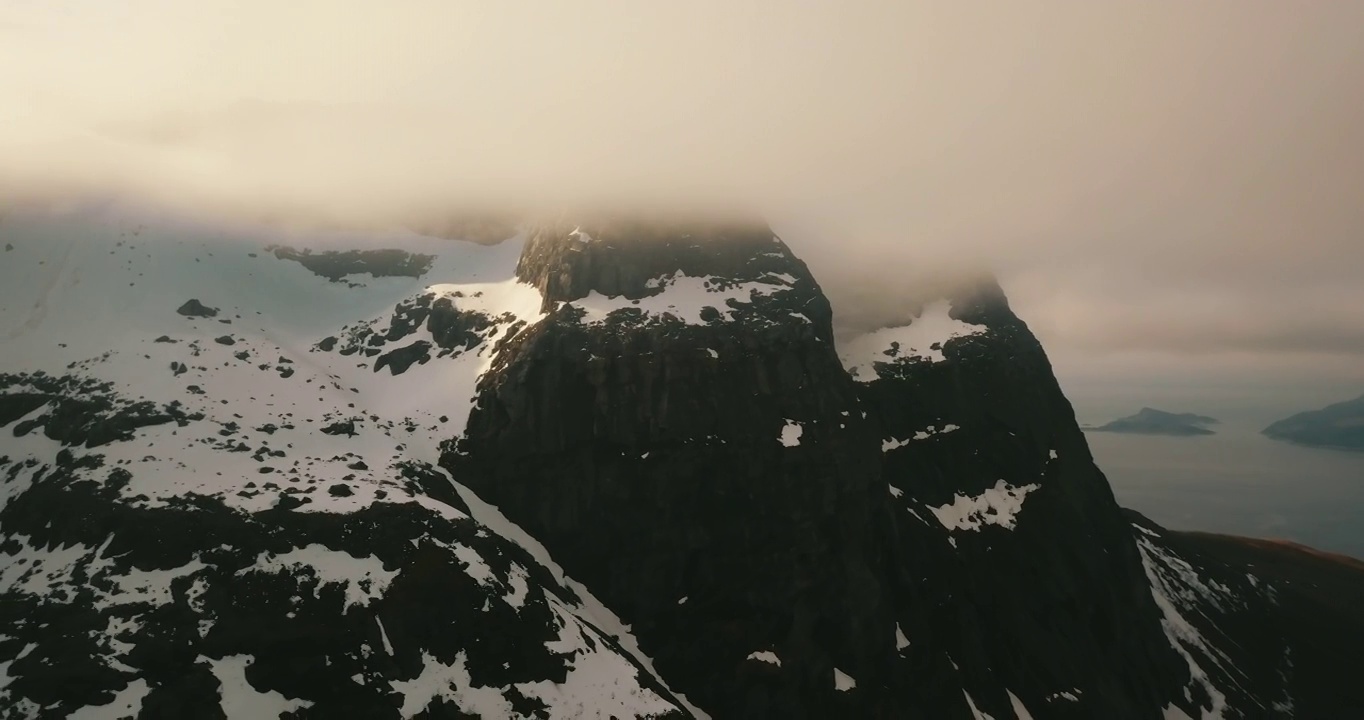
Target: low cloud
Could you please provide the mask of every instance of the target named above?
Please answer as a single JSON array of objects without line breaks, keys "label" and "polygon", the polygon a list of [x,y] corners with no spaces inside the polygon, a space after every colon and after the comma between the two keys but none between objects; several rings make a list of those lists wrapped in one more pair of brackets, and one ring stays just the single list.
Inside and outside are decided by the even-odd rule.
[{"label": "low cloud", "polygon": [[292,214],[342,222],[439,214],[461,208],[591,202],[752,205],[764,212],[811,264],[847,318],[877,318],[936,277],[989,266],[1062,366],[1149,355],[1256,358],[1279,373],[1287,356],[1335,369],[1342,384],[1356,380],[1339,358],[1364,359],[1364,106],[1357,86],[1364,73],[1364,5],[1356,3],[1077,3],[1060,0],[1007,3],[576,2],[202,2],[176,5],[148,0],[112,4],[73,0],[61,3],[9,2],[0,8],[0,194],[125,193],[208,212]]}]

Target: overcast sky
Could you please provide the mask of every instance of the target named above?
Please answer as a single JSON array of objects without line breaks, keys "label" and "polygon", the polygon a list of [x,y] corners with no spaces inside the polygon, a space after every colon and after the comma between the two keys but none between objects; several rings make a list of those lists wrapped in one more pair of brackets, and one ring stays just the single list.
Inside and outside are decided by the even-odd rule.
[{"label": "overcast sky", "polygon": [[330,216],[391,214],[474,201],[686,198],[754,203],[807,259],[838,304],[897,295],[908,277],[984,263],[996,271],[1019,312],[1043,338],[1065,382],[1072,385],[1268,387],[1314,399],[1364,390],[1364,3],[1241,0],[937,2],[705,1],[684,3],[516,0],[493,2],[293,2],[5,0],[0,10],[0,193],[113,189],[219,209],[271,205]]}]

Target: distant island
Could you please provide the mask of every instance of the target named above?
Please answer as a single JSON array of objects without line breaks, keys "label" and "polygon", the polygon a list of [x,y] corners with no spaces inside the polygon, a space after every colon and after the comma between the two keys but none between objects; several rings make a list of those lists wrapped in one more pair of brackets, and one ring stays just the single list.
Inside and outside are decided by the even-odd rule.
[{"label": "distant island", "polygon": [[1261,432],[1271,438],[1311,446],[1355,450],[1364,450],[1364,396],[1355,399],[1330,405],[1322,409],[1300,413],[1274,423]]},{"label": "distant island", "polygon": [[1137,414],[1118,419],[1101,426],[1083,428],[1088,431],[1183,436],[1194,436],[1215,434],[1205,426],[1219,422],[1216,418],[1190,413],[1171,413],[1147,407],[1143,407]]}]

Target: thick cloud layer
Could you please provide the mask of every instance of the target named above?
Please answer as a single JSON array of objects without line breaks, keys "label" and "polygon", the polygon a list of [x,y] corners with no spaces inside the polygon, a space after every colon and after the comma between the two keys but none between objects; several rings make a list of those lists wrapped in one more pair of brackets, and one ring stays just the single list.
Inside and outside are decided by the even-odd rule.
[{"label": "thick cloud layer", "polygon": [[1064,377],[1230,371],[1250,383],[1308,375],[1352,393],[1364,378],[1364,166],[1364,3],[1339,3],[939,2],[453,2],[122,2],[13,0],[0,7],[0,192],[8,194],[118,190],[213,210],[291,212],[347,221],[493,203],[534,204],[598,201],[755,204],[802,250],[848,317],[875,317],[906,290],[906,279],[988,264],[1047,343]]}]

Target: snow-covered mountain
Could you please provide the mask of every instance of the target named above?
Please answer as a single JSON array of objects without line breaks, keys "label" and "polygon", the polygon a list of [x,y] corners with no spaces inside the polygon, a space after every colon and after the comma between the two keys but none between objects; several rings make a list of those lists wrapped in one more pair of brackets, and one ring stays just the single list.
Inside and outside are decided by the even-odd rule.
[{"label": "snow-covered mountain", "polygon": [[1118,508],[1038,344],[995,286],[974,287],[906,309],[903,325],[835,344],[832,309],[808,269],[764,224],[580,220],[527,226],[497,244],[397,232],[351,233],[218,225],[116,204],[57,212],[13,211],[0,225],[0,717],[719,717],[1150,718],[1319,717],[1360,708],[1320,670],[1303,679],[1301,664],[1351,670],[1347,639],[1364,640],[1358,623],[1324,634],[1296,620],[1341,608],[1283,586],[1294,572],[1358,593],[1364,574],[1343,564],[1282,560],[1284,549],[1171,533]]}]

